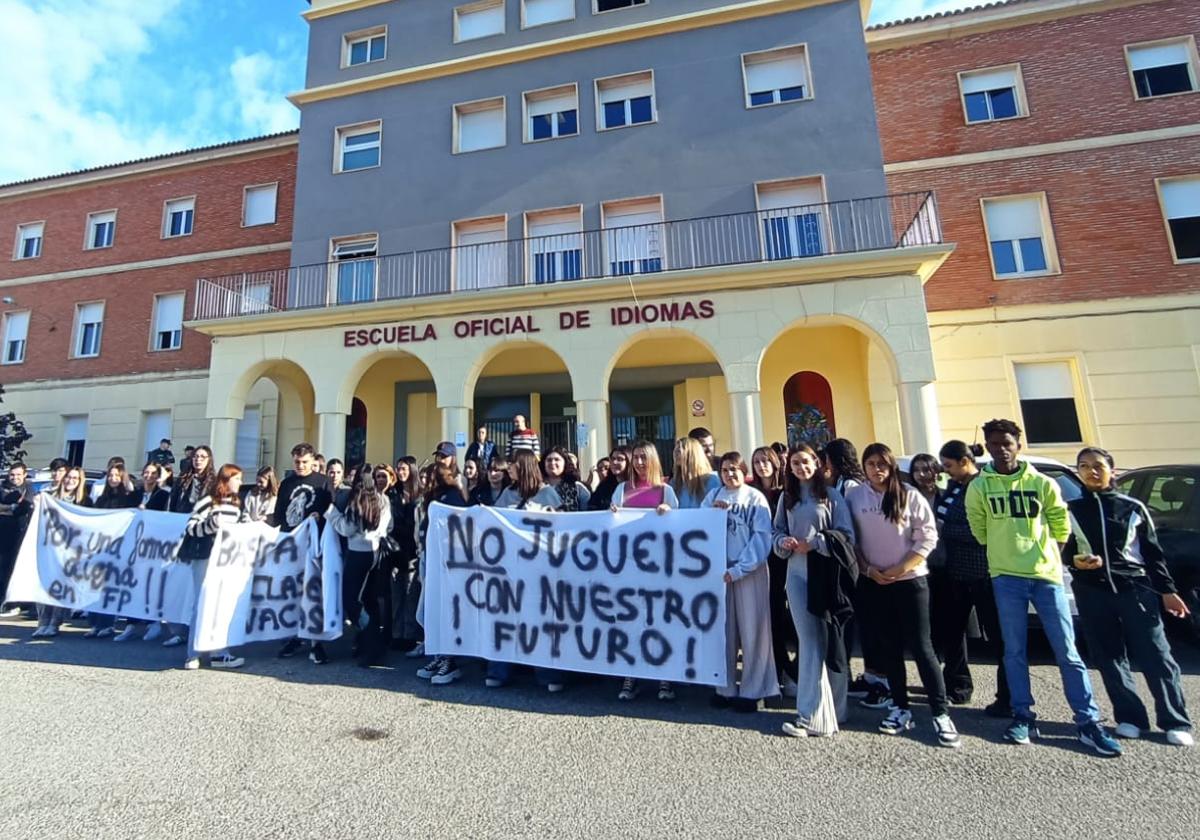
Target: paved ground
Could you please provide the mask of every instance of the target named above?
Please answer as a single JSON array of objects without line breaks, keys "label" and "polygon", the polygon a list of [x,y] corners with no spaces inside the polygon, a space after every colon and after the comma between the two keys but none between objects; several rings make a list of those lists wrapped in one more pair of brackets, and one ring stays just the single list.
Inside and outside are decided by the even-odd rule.
[{"label": "paved ground", "polygon": [[[966,743],[957,752],[935,746],[926,709],[918,709],[915,735],[893,738],[873,733],[879,714],[855,708],[847,730],[834,739],[792,740],[777,734],[784,708],[747,716],[710,711],[704,689],[687,690],[674,705],[647,698],[618,705],[613,681],[588,681],[550,697],[527,681],[499,691],[485,689],[476,669],[458,684],[438,688],[415,678],[411,659],[367,672],[342,658],[325,666],[273,658],[273,647],[251,648],[247,669],[231,673],[178,671],[181,654],[150,644],[83,640],[76,629],[53,641],[29,642],[30,622],[0,622],[0,834],[17,838],[160,838],[639,837],[1004,838],[1194,838],[1200,821],[1200,751],[1168,747],[1160,735],[1129,745],[1121,760],[1093,758],[1074,741],[1053,668],[1036,666],[1035,683],[1047,736],[1040,745],[1020,749],[998,743],[1003,723],[983,717],[984,685],[974,706],[954,713]],[[1179,645],[1191,708],[1200,710],[1200,651]],[[991,666],[977,676],[990,682]]]}]

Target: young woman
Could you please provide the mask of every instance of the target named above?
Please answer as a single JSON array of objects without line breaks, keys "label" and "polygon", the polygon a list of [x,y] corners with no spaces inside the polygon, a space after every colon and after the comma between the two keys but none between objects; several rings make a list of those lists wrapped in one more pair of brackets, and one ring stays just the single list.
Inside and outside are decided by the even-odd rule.
[{"label": "young woman", "polygon": [[487,480],[479,483],[468,499],[470,505],[478,504],[488,506],[495,505],[503,492],[510,484],[509,468],[510,464],[507,459],[502,456],[494,457],[488,467]]},{"label": "young woman", "polygon": [[919,492],[902,484],[894,455],[886,445],[874,442],[863,451],[863,467],[868,482],[850,490],[846,496],[856,528],[857,540],[865,560],[864,598],[869,628],[881,646],[880,653],[891,690],[893,708],[879,726],[881,733],[895,735],[913,727],[907,688],[905,647],[912,651],[931,708],[935,733],[942,746],[957,747],[962,743],[949,716],[943,677],[932,646],[926,559],[937,543],[937,532],[931,507]]},{"label": "young woman", "polygon": [[423,655],[423,630],[416,618],[421,586],[417,565],[416,507],[421,494],[415,459],[407,456],[396,461],[396,482],[390,491],[392,518],[392,535],[399,547],[399,551],[392,555],[391,590],[393,609],[392,634],[392,647],[414,658]]},{"label": "young woman", "polygon": [[586,483],[593,492],[608,476],[610,463],[607,457],[600,458],[590,471]]},{"label": "young woman", "polygon": [[[816,451],[802,443],[790,451],[787,457],[788,470],[782,494],[774,516],[774,555],[785,563],[786,594],[792,620],[797,653],[795,682],[798,719],[783,725],[785,733],[797,737],[834,735],[847,713],[848,667],[836,627],[809,611],[809,573],[813,563],[833,563],[828,534],[835,531],[853,541],[853,525],[847,504],[836,489],[827,487]],[[841,671],[826,667],[832,655]]]},{"label": "young woman", "polygon": [[202,445],[196,448],[191,459],[190,469],[179,476],[174,483],[170,507],[171,512],[191,513],[199,500],[210,492],[215,479],[212,450],[207,446]]},{"label": "young woman", "polygon": [[[655,445],[647,440],[638,440],[631,449],[628,469],[617,473],[617,467],[619,450],[614,450],[612,455],[613,473],[627,475],[616,486],[612,493],[610,508],[614,513],[622,508],[641,509],[654,509],[660,516],[679,506],[678,498],[670,484],[663,478],[661,463]],[[631,701],[638,695],[638,686],[635,677],[625,677],[617,697],[622,701]],[[676,695],[670,681],[659,681],[657,696],[660,701],[673,701]]]},{"label": "young woman", "polygon": [[630,451],[628,447],[618,446],[610,453],[608,474],[597,486],[592,495],[588,506],[590,510],[605,510],[611,507],[613,494],[619,484],[625,480],[629,463]]},{"label": "young woman", "polygon": [[243,474],[241,468],[235,464],[226,463],[217,472],[211,491],[198,500],[186,525],[184,542],[180,549],[180,558],[187,558],[192,572],[193,587],[196,597],[187,637],[187,657],[184,664],[184,670],[195,670],[200,667],[202,658],[207,657],[212,668],[229,669],[242,667],[244,660],[225,649],[202,656],[195,648],[195,629],[198,625],[199,595],[206,572],[208,561],[207,557],[217,533],[222,526],[246,521],[240,498],[240,490]]},{"label": "young woman", "polygon": [[1081,497],[1067,502],[1073,531],[1063,555],[1070,563],[1073,589],[1090,657],[1100,672],[1113,707],[1117,736],[1134,740],[1150,729],[1149,714],[1137,694],[1129,662],[1131,657],[1143,674],[1155,704],[1156,722],[1170,744],[1191,747],[1194,740],[1180,680],[1181,671],[1171,654],[1160,611],[1181,619],[1191,612],[1178,593],[1166,565],[1149,510],[1139,501],[1116,491],[1113,484],[1115,462],[1109,451],[1089,446],[1078,453],[1076,467],[1085,490]]},{"label": "young woman", "polygon": [[[772,551],[768,559],[770,585],[770,610],[773,651],[779,674],[779,682],[784,696],[795,697],[797,692],[796,678],[797,666],[790,653],[797,645],[796,629],[789,608],[786,587],[788,559]],[[752,477],[750,483],[765,496],[774,517],[785,484],[786,454],[781,458],[773,446],[758,447],[751,456]]]},{"label": "young woman", "polygon": [[[424,626],[425,592],[424,583],[426,572],[425,560],[426,556],[425,548],[428,531],[428,510],[435,502],[464,508],[468,505],[458,482],[457,469],[443,465],[432,465],[430,469],[429,486],[422,499],[418,511],[418,543],[420,550],[419,574],[422,585],[417,609],[419,622]],[[460,678],[461,672],[454,657],[435,654],[428,663],[415,673],[419,678],[428,679],[435,685],[450,684]]]},{"label": "young woman", "polygon": [[[66,470],[60,485],[50,494],[54,499],[81,507],[91,507],[91,501],[87,491],[85,475],[80,467],[71,467]],[[31,637],[46,638],[58,636],[62,623],[70,616],[71,609],[37,604],[38,625]]]},{"label": "young woman", "polygon": [[462,477],[465,487],[465,494],[469,497],[476,487],[485,481],[485,473],[480,461],[476,459],[467,459],[464,461]]},{"label": "young woman", "polygon": [[934,599],[932,614],[934,642],[943,660],[943,675],[948,697],[953,702],[970,702],[974,686],[969,666],[966,632],[973,608],[986,637],[986,643],[998,664],[996,677],[997,687],[995,698],[983,711],[990,717],[1008,718],[1012,716],[1006,673],[1003,663],[1003,641],[988,567],[987,550],[973,536],[968,525],[965,502],[967,488],[980,474],[975,459],[984,451],[977,443],[974,448],[959,440],[950,440],[939,450],[940,464],[949,479],[946,490],[939,495],[935,510],[939,533],[939,552],[943,559],[944,586]]},{"label": "young woman", "polygon": [[246,516],[249,521],[266,521],[273,512],[276,506],[279,489],[279,484],[273,466],[264,466],[258,470],[254,487],[246,494],[245,501]]},{"label": "young woman", "polygon": [[[703,500],[701,506],[726,510],[727,516],[726,561],[726,638],[727,684],[717,689],[712,701],[717,708],[729,706],[740,712],[756,712],[760,699],[779,694],[778,674],[773,654],[770,634],[769,583],[766,561],[771,549],[771,513],[765,496],[758,490],[746,484],[748,469],[740,453],[732,450],[722,456],[719,463],[722,487],[712,490]],[[737,669],[739,648],[742,653],[742,667],[739,681]]]},{"label": "young woman", "polygon": [[676,440],[674,452],[674,468],[671,484],[678,501],[677,507],[681,509],[692,509],[699,508],[707,496],[713,491],[721,486],[721,479],[704,452],[702,445],[694,439],[685,437]]},{"label": "young woman", "polygon": [[354,647],[366,664],[372,664],[380,658],[387,646],[385,631],[391,620],[381,609],[383,594],[380,590],[381,577],[374,573],[381,561],[381,543],[391,527],[391,508],[386,493],[389,476],[387,465],[381,465],[374,473],[381,481],[361,480],[351,492],[350,501],[344,513],[331,503],[325,512],[326,521],[341,536],[347,539],[344,562],[343,605],[345,619],[358,628],[364,609],[368,620],[367,626],[359,631]]},{"label": "young woman", "polygon": [[142,472],[141,497],[138,509],[157,511],[165,511],[169,509],[170,492],[162,487],[162,466],[152,462],[146,464]]},{"label": "young woman", "polygon": [[[918,453],[910,459],[908,472],[911,486],[924,498],[935,512],[935,522],[939,527],[939,543],[926,558],[927,580],[929,591],[931,632],[935,653],[940,653],[945,647],[941,634],[943,628],[947,623],[945,613],[952,608],[949,602],[951,596],[945,568],[945,546],[940,537],[940,523],[936,520],[941,492],[938,486],[938,479],[941,473],[941,465],[937,458],[927,453]],[[947,698],[952,704],[961,705],[970,702],[972,692],[957,686],[952,686],[943,671],[943,677],[947,687]]]},{"label": "young woman", "polygon": [[[123,459],[114,459],[106,474],[106,478],[103,489],[95,500],[92,506],[98,509],[112,510],[133,508],[139,506],[142,493],[132,490]],[[116,635],[115,628],[116,616],[97,613],[89,613],[90,629],[84,634],[83,638],[110,638]]]},{"label": "young woman", "polygon": [[542,469],[546,484],[556,491],[561,501],[558,509],[567,512],[575,512],[588,509],[591,493],[589,489],[580,479],[577,469],[573,467],[566,451],[560,447],[556,447],[544,455],[542,461]]}]

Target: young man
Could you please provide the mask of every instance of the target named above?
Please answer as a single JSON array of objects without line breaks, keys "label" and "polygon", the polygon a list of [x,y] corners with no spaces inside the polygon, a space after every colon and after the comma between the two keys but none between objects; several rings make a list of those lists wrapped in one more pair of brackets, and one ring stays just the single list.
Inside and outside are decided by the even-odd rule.
[{"label": "young man", "polygon": [[147,462],[162,466],[173,466],[175,462],[175,458],[171,449],[172,444],[170,440],[165,438],[160,441],[158,448],[149,452]]},{"label": "young man", "polygon": [[710,430],[704,427],[695,427],[689,431],[688,437],[700,443],[715,471],[718,467],[714,438]]},{"label": "young man", "polygon": [[514,452],[524,449],[532,451],[535,457],[541,459],[540,443],[537,434],[526,426],[526,418],[519,414],[514,416],[514,430],[509,439],[506,452],[508,460],[512,461]]},{"label": "young man", "polygon": [[184,450],[184,457],[181,459],[179,467],[179,475],[185,475],[193,470],[192,460],[195,450],[195,446],[187,445]]},{"label": "young man", "polygon": [[[322,512],[328,509],[331,499],[327,476],[317,472],[316,452],[310,443],[296,444],[291,451],[294,472],[281,482],[275,508],[268,520],[269,524],[289,532],[300,526],[306,518],[317,517],[319,522]],[[321,642],[313,642],[309,658],[315,664],[324,664],[329,659]],[[295,638],[285,643],[278,655],[282,658],[292,657],[302,646],[301,639]]]},{"label": "young man", "polygon": [[1028,606],[1033,603],[1059,666],[1066,698],[1073,711],[1080,741],[1101,755],[1119,756],[1122,747],[1099,726],[1100,717],[1086,667],[1076,650],[1072,618],[1063,587],[1061,551],[1070,534],[1068,510],[1056,482],[1019,459],[1022,431],[1012,420],[994,419],[983,425],[985,444],[992,461],[967,488],[965,503],[969,526],[978,543],[985,545],[1004,647],[1003,662],[1010,690],[1013,720],[1003,736],[1008,742],[1025,745],[1038,736],[1027,656]]},{"label": "young man", "polygon": [[477,428],[476,438],[468,448],[465,455],[466,460],[477,459],[485,470],[486,470],[495,456],[496,450],[495,443],[488,439],[488,429],[482,425]]},{"label": "young man", "polygon": [[11,618],[20,614],[20,609],[14,604],[3,603],[8,584],[12,574],[19,549],[31,516],[33,496],[32,489],[27,480],[27,470],[22,462],[14,462],[9,468],[7,480],[0,489],[0,618]]},{"label": "young man", "polygon": [[460,471],[457,462],[457,449],[451,441],[441,441],[432,454],[435,465],[448,467],[454,472],[458,484],[464,496],[467,496],[466,478]]},{"label": "young man", "polygon": [[350,487],[344,481],[345,475],[344,464],[339,458],[329,459],[326,465],[325,473],[329,486],[329,490],[332,495],[334,504],[340,511],[344,512],[348,503],[350,494]]}]

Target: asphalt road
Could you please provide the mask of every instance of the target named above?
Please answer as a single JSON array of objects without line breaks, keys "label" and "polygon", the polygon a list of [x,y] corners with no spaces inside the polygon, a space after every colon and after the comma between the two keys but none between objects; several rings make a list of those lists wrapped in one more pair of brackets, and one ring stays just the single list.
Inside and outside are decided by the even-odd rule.
[{"label": "asphalt road", "polygon": [[[648,697],[618,704],[613,680],[583,680],[561,695],[546,695],[526,676],[502,691],[485,689],[477,667],[457,684],[438,688],[415,678],[413,661],[397,657],[392,667],[361,670],[334,645],[335,660],[324,666],[274,658],[274,645],[249,648],[245,670],[182,672],[180,653],[151,644],[84,640],[75,629],[54,640],[30,642],[31,622],[0,622],[0,836],[26,838],[227,838],[576,837],[933,838],[1194,838],[1200,825],[1200,749],[1170,748],[1159,734],[1127,746],[1121,759],[1096,758],[1075,741],[1054,667],[1034,667],[1035,692],[1044,721],[1042,742],[1024,749],[999,743],[1004,723],[982,715],[994,667],[978,667],[976,702],[953,713],[966,743],[956,751],[935,746],[927,709],[915,705],[918,728],[905,737],[875,734],[880,713],[854,708],[847,729],[832,739],[795,740],[778,734],[786,708],[745,715],[709,710],[706,689],[688,688],[673,705]],[[1200,710],[1200,650],[1177,645],[1191,709]]]}]

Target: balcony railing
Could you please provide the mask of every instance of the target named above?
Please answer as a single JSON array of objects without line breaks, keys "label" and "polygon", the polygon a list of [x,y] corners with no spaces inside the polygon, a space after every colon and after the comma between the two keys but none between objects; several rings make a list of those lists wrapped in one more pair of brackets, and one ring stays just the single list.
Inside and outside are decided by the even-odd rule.
[{"label": "balcony railing", "polygon": [[635,277],[663,272],[805,259],[942,243],[933,193],[920,192],[575,232],[376,256],[355,251],[351,257],[331,262],[200,279],[197,284],[192,320],[201,321],[285,311],[314,309],[521,286],[537,286],[610,277]]}]

